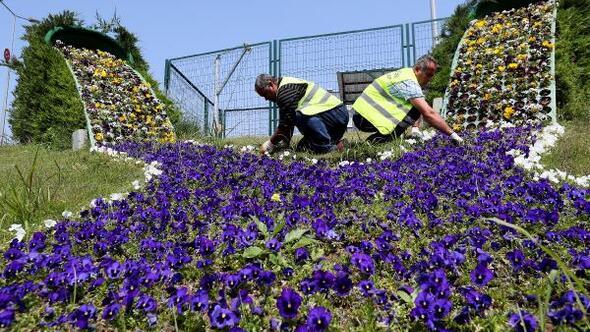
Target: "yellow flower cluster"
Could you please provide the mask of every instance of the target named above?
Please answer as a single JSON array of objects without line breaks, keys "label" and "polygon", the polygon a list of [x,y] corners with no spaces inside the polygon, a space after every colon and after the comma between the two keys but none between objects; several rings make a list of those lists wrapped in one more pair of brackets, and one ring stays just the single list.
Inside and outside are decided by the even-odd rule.
[{"label": "yellow flower cluster", "polygon": [[494,13],[472,22],[462,41],[447,93],[446,113],[452,126],[456,121],[460,127],[468,129],[483,125],[487,120],[498,121],[503,119],[515,123],[523,123],[529,120],[543,121],[550,110],[546,104],[541,106],[538,95],[540,89],[548,89],[552,80],[550,55],[554,48],[552,31],[554,0],[546,0],[532,3],[524,7]]},{"label": "yellow flower cluster", "polygon": [[63,54],[69,62],[82,88],[81,95],[86,106],[96,141],[102,144],[130,140],[140,141],[147,140],[155,140],[163,143],[176,141],[173,129],[165,110],[165,106],[155,96],[149,83],[145,82],[123,61],[106,52],[99,50],[76,49],[70,46],[62,46]]}]

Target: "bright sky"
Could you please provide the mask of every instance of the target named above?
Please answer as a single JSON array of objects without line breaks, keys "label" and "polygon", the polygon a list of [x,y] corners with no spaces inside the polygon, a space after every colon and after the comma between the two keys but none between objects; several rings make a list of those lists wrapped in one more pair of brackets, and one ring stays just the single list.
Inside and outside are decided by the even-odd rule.
[{"label": "bright sky", "polygon": [[[138,36],[143,54],[150,65],[153,76],[163,82],[165,59],[199,53],[270,40],[400,24],[430,19],[430,0],[392,0],[375,3],[365,1],[301,0],[264,1],[260,0],[236,1],[223,0],[209,1],[179,0],[166,2],[142,0],[1,0],[18,15],[40,19],[67,9],[76,12],[88,24],[94,24],[97,11],[104,18],[111,18],[115,11],[121,19],[122,24]],[[0,51],[11,47],[13,21],[12,16],[4,7],[0,6]],[[449,16],[463,0],[436,0],[438,18]],[[0,67],[0,128],[4,112],[3,105],[6,89],[6,67]],[[27,21],[17,20],[16,37],[13,54],[18,56],[25,43],[19,38],[25,30],[21,27]],[[12,91],[15,84],[14,78],[10,83],[9,104],[12,99]]]}]

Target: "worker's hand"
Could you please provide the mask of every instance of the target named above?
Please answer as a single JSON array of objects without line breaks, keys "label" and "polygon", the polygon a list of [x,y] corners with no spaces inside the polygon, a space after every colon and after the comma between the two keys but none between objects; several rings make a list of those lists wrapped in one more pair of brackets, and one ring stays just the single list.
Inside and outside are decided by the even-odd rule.
[{"label": "worker's hand", "polygon": [[457,133],[453,132],[450,136],[451,139],[455,145],[462,145],[464,141]]},{"label": "worker's hand", "polygon": [[269,154],[273,152],[275,148],[275,145],[270,142],[272,141],[268,140],[261,145],[260,149],[260,153],[263,154],[267,153],[268,152]]},{"label": "worker's hand", "polygon": [[423,140],[424,136],[421,130],[417,127],[412,127],[411,130],[409,137],[414,139],[418,139]]}]

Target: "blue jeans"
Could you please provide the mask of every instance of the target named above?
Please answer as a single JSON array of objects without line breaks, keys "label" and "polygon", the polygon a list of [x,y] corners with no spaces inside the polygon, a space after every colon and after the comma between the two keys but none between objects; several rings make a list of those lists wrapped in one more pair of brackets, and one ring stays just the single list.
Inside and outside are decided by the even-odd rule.
[{"label": "blue jeans", "polygon": [[[363,132],[374,133],[368,137],[367,141],[371,143],[385,143],[391,141],[396,138],[401,136],[407,128],[407,127],[399,125],[395,127],[394,131],[392,133],[385,135],[380,133],[376,127],[367,120],[361,115],[355,111],[353,115],[353,123],[357,129]],[[420,115],[419,111],[413,106],[408,114],[407,119],[413,123],[419,119]]]},{"label": "blue jeans", "polygon": [[296,151],[309,150],[315,153],[326,153],[336,149],[336,145],[346,131],[349,119],[348,111],[344,104],[333,109],[311,116],[305,115],[300,112],[296,112],[296,126],[304,137],[299,141]]}]

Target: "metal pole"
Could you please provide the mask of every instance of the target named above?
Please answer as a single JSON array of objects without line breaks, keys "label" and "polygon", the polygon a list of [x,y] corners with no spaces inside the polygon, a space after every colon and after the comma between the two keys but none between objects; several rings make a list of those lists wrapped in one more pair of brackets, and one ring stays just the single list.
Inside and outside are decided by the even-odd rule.
[{"label": "metal pole", "polygon": [[250,47],[249,47],[245,45],[244,48],[244,49],[239,58],[234,64],[228,75],[222,85],[220,86],[218,91],[216,92],[219,94],[220,94],[229,80],[233,74],[235,70],[243,58],[246,53],[250,51]]},{"label": "metal pole", "polygon": [[221,117],[219,113],[219,95],[218,91],[220,76],[220,55],[217,55],[215,59],[214,66],[214,72],[215,70],[214,77],[214,130],[216,136],[220,136],[221,132]]},{"label": "metal pole", "polygon": [[[8,108],[8,100],[10,81],[10,69],[11,68],[7,67],[7,77],[5,95],[3,106],[3,117],[0,138],[0,146],[4,145],[5,130],[5,126]],[[16,22],[17,16],[11,11],[13,15],[13,25],[11,45],[11,52],[13,52],[14,48],[15,31],[16,27]]]},{"label": "metal pole", "polygon": [[438,31],[437,27],[436,16],[436,0],[430,0],[431,13],[431,17],[432,23],[431,21],[432,34],[432,38],[433,40],[432,43],[434,47],[436,45],[438,40],[437,35],[437,31]]},{"label": "metal pole", "polygon": [[214,100],[214,113],[217,118],[218,124],[216,132],[219,137],[223,137],[224,132],[225,118],[221,111],[219,107],[219,97],[221,93],[246,53],[252,49],[245,44],[244,49],[238,60],[234,64],[223,83],[220,83],[221,74],[220,73],[220,60],[221,54],[217,54],[215,61],[215,77]]}]

